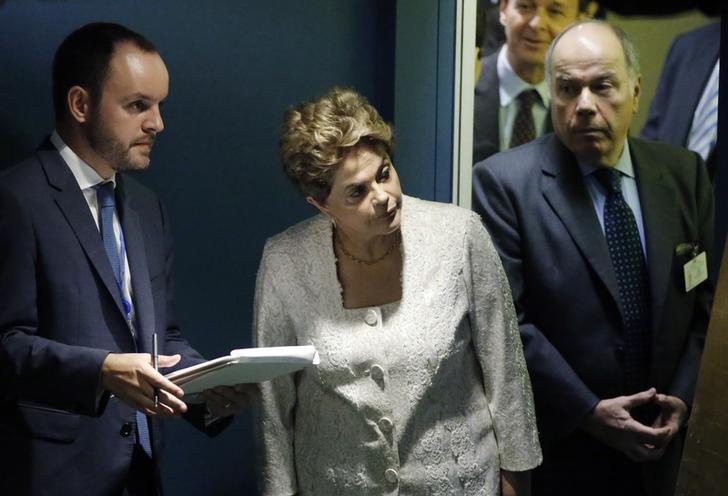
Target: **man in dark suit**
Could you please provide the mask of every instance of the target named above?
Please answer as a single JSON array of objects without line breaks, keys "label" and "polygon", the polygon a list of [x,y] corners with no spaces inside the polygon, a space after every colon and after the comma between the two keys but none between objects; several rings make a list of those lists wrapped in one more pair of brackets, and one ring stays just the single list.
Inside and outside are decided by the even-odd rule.
[{"label": "man in dark suit", "polygon": [[654,98],[651,102],[647,121],[641,132],[641,136],[646,138],[687,147],[699,153],[705,161],[711,178],[715,175],[717,131],[718,92],[720,43],[720,23],[716,22],[678,36],[668,52]]},{"label": "man in dark suit", "polygon": [[153,45],[143,37],[117,24],[97,23],[84,26],[67,37],[56,52],[52,74],[57,129],[38,151],[0,177],[0,429],[1,435],[0,494],[25,495],[85,494],[96,495],[150,495],[159,492],[157,460],[162,443],[161,417],[185,414],[196,426],[214,435],[228,422],[222,418],[238,412],[246,397],[234,387],[208,393],[207,409],[189,407],[180,399],[184,392],[154,369],[151,360],[153,334],[159,338],[159,367],[187,366],[204,360],[182,337],[175,320],[172,269],[173,254],[167,215],[155,195],[125,173],[148,168],[152,144],[164,127],[159,107],[168,94],[168,71]]},{"label": "man in dark suit", "polygon": [[544,59],[547,48],[556,35],[570,23],[588,14],[587,9],[590,2],[585,0],[538,0],[527,2],[516,0],[499,0],[499,20],[505,31],[506,42],[499,50],[484,58],[475,89],[474,106],[473,162],[478,162],[497,152],[519,145],[552,130],[548,113],[549,99],[547,84],[544,78]]},{"label": "man in dark suit", "polygon": [[628,130],[639,102],[640,86],[639,66],[631,43],[622,32],[600,21],[585,21],[566,29],[552,44],[546,59],[555,132],[526,145],[494,156],[474,166],[474,207],[482,216],[500,254],[510,281],[533,388],[545,463],[533,473],[533,495],[672,495],[683,432],[694,390],[712,295],[702,252],[712,247],[713,199],[708,177],[699,156],[682,148],[628,138]]}]

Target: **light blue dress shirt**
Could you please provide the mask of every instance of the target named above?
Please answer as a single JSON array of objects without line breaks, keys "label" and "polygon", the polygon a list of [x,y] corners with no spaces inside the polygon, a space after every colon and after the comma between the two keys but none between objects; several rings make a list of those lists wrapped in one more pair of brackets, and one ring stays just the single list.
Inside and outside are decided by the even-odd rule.
[{"label": "light blue dress shirt", "polygon": [[[622,173],[622,178],[621,185],[623,197],[633,213],[635,218],[639,233],[643,251],[646,260],[646,248],[642,212],[637,183],[627,141],[625,141],[623,150],[614,168]],[[604,232],[604,207],[606,199],[606,191],[593,174],[599,167],[595,165],[579,161],[579,166],[596,212],[603,232]]]}]

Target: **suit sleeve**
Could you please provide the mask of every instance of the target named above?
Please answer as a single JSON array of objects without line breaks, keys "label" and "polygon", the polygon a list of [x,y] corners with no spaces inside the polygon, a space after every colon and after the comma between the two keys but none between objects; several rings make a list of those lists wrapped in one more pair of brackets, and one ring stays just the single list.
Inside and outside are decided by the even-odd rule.
[{"label": "suit sleeve", "polygon": [[[690,406],[694,396],[710,313],[712,304],[714,287],[711,280],[707,280],[695,288],[695,304],[693,316],[686,344],[671,385],[669,394],[680,398]],[[714,245],[714,202],[713,191],[706,168],[697,154],[693,154],[697,163],[695,167],[697,171],[695,189],[695,197],[697,217],[696,222],[699,239],[698,243],[710,255]],[[717,256],[708,256],[708,263],[717,262],[721,257]]]},{"label": "suit sleeve", "polygon": [[640,133],[641,137],[648,139],[659,141],[664,141],[662,126],[671,124],[664,122],[666,108],[670,103],[671,97],[673,91],[675,64],[674,58],[677,44],[673,43],[663,65],[660,77],[655,94],[651,101],[647,119]]},{"label": "suit sleeve", "polygon": [[[289,374],[261,383],[261,400],[256,412],[257,420],[257,439],[261,453],[261,494],[270,495],[292,495],[298,492],[295,470],[294,455],[294,410],[297,394],[293,375]],[[273,255],[269,245],[266,245],[257,277],[255,294],[253,332],[254,345],[263,347],[270,346],[289,346],[297,344],[293,324],[287,311],[285,295],[276,283],[276,273],[288,264],[280,263],[280,254]]]},{"label": "suit sleeve", "polygon": [[0,188],[0,302],[0,395],[3,402],[11,402],[21,399],[42,404],[46,406],[88,415],[97,415],[99,407],[99,382],[101,366],[109,351],[86,347],[69,345],[41,336],[39,326],[41,307],[45,305],[46,319],[64,317],[53,312],[43,300],[42,284],[45,278],[37,256],[36,247],[35,222],[21,200],[5,188]]},{"label": "suit sleeve", "polygon": [[[194,349],[182,335],[176,316],[175,308],[174,247],[167,210],[158,202],[161,219],[165,258],[164,263],[165,290],[164,315],[166,320],[165,331],[165,344],[164,353],[168,355],[180,354],[182,358],[174,370],[194,365],[205,361],[201,354]],[[183,415],[184,419],[197,429],[212,437],[222,432],[232,421],[232,417],[213,418],[209,415],[205,403],[197,404],[189,403],[187,412]]]},{"label": "suit sleeve", "polygon": [[187,367],[204,361],[203,357],[192,347],[182,335],[176,316],[175,305],[174,249],[169,219],[165,208],[159,203],[162,227],[162,233],[165,250],[164,268],[165,286],[165,308],[163,309],[165,317],[165,353],[169,355],[180,354],[182,359],[175,369]]},{"label": "suit sleeve", "polygon": [[[473,182],[473,208],[481,217],[493,240],[509,280],[528,369],[531,378],[540,424],[542,444],[567,435],[578,427],[582,420],[600,400],[584,383],[569,364],[534,322],[529,312],[526,300],[528,281],[527,268],[529,264],[522,251],[523,231],[522,213],[517,211],[515,198],[519,195],[507,189],[503,181],[494,175],[487,161],[475,165]],[[531,203],[532,198],[523,200]]]},{"label": "suit sleeve", "polygon": [[483,374],[484,386],[498,444],[501,468],[510,471],[522,471],[534,468],[542,461],[536,423],[531,386],[525,362],[516,319],[507,278],[494,247],[482,224],[473,216],[466,236],[468,260],[465,265],[465,280],[470,302],[474,344]]}]

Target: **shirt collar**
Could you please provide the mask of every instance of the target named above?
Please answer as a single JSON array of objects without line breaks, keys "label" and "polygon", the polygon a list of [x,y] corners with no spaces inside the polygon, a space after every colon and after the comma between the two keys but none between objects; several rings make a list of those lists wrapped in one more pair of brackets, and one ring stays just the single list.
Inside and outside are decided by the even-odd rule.
[{"label": "shirt collar", "polygon": [[[107,181],[102,178],[93,168],[79,157],[62,139],[55,129],[49,138],[69,168],[76,180],[81,190],[83,190],[94,187],[99,184]],[[109,179],[116,187],[115,180],[115,174]]]},{"label": "shirt collar", "polygon": [[503,107],[507,106],[523,91],[527,89],[534,89],[539,93],[543,105],[547,108],[550,100],[547,83],[545,79],[535,85],[527,82],[520,78],[514,71],[507,58],[507,45],[504,44],[499,53],[497,59],[497,71],[499,82],[499,91],[500,105]]},{"label": "shirt collar", "polygon": [[[635,178],[634,169],[629,150],[628,140],[625,140],[623,149],[614,167],[613,168],[621,172],[622,174],[631,178]],[[591,174],[600,168],[600,166],[584,161],[578,160],[582,175],[587,176]]]}]

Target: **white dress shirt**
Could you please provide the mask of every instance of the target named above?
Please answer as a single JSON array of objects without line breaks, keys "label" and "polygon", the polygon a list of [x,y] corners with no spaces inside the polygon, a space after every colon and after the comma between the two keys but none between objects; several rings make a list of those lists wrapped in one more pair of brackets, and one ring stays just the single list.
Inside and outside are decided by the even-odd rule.
[{"label": "white dress shirt", "polygon": [[535,136],[538,137],[544,134],[546,118],[550,101],[547,83],[545,79],[534,85],[523,80],[514,71],[507,58],[507,48],[505,44],[497,56],[497,71],[499,82],[499,94],[500,106],[499,110],[500,150],[507,150],[510,146],[511,139],[514,122],[519,109],[518,95],[525,90],[534,89],[539,93],[542,101],[531,106],[535,127]]},{"label": "white dress shirt", "polygon": [[[56,148],[74,176],[84,196],[97,229],[99,229],[99,220],[100,210],[97,199],[96,186],[106,181],[88,164],[84,161],[62,140],[57,131],[53,131],[50,138],[51,142]],[[131,310],[127,320],[134,333],[134,319],[135,315],[130,270],[128,260],[125,254],[119,258],[124,260],[122,288],[123,297],[131,303]],[[117,250],[122,246],[122,230],[117,209],[114,213],[113,220],[113,227]],[[116,186],[114,174],[109,180]]]}]

